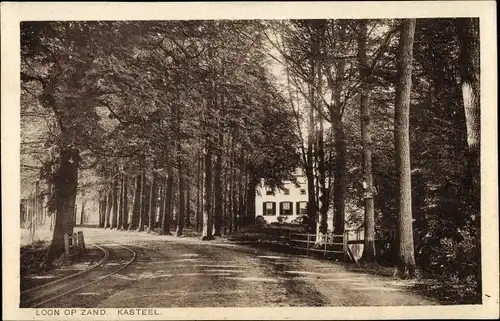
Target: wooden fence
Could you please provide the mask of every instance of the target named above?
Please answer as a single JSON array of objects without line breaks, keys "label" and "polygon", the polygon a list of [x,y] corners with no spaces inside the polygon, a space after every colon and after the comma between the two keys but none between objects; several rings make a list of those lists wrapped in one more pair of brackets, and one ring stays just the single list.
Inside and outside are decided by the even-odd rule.
[{"label": "wooden fence", "polygon": [[308,255],[310,251],[311,252],[322,253],[325,257],[329,254],[337,254],[341,255],[346,256],[348,251],[347,242],[348,238],[347,234],[342,235],[328,234],[324,235],[320,235],[321,239],[317,240],[316,234],[294,233],[290,233],[288,238],[289,242],[290,250],[294,249],[297,250],[304,250]]}]

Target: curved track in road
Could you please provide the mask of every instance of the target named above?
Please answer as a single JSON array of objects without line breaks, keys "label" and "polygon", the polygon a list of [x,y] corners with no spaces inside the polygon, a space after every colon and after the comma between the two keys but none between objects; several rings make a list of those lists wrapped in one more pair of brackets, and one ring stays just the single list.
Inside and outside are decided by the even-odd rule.
[{"label": "curved track in road", "polygon": [[[49,303],[57,301],[58,299],[72,295],[87,287],[102,281],[115,274],[120,272],[134,262],[138,254],[129,247],[122,245],[116,245],[116,247],[126,251],[128,255],[125,255],[107,245],[108,250],[102,246],[95,245],[105,253],[104,258],[99,261],[96,265],[91,268],[43,285],[23,291],[21,295],[21,307],[32,308],[36,308],[44,306]],[[129,256],[125,262],[122,261],[124,256]],[[113,268],[114,265],[120,265],[120,268]],[[119,260],[121,262],[112,262]],[[96,268],[100,266],[100,270]]]},{"label": "curved track in road", "polygon": [[94,246],[103,252],[104,254],[103,258],[96,263],[96,264],[89,268],[53,281],[37,286],[27,289],[21,292],[22,296],[32,292],[37,291],[50,286],[55,286],[55,285],[76,277],[82,275],[91,271],[100,266],[108,260],[109,255],[109,251],[108,251],[102,247],[96,244],[89,244],[93,246]]}]

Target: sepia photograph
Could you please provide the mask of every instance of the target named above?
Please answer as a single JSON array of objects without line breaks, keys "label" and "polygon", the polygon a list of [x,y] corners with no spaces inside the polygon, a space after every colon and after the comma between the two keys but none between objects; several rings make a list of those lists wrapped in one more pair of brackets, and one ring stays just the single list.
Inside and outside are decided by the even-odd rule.
[{"label": "sepia photograph", "polygon": [[[19,19],[12,47],[16,53],[15,81],[2,88],[2,192],[12,189],[8,214],[2,207],[4,227],[2,253],[8,245],[15,268],[7,279],[12,311],[21,311],[31,319],[152,319],[173,318],[169,311],[199,311],[192,318],[211,318],[196,308],[221,308],[218,318],[252,318],[225,308],[258,308],[262,319],[266,308],[288,308],[286,313],[268,318],[293,318],[297,308],[362,308],[381,309],[379,314],[365,314],[362,318],[384,318],[384,308],[413,308],[417,311],[442,307],[491,307],[488,316],[498,317],[498,244],[498,207],[496,164],[496,69],[484,65],[497,51],[483,45],[486,30],[481,15],[404,16],[301,16],[299,11],[294,17],[198,16],[124,19],[110,14],[108,18]],[[4,95],[15,87],[16,117],[6,120]],[[14,143],[16,168],[6,168],[4,145]],[[343,319],[339,313],[317,315],[307,309],[310,318]],[[16,144],[3,129],[16,126]],[[487,114],[492,121],[487,128],[481,120]],[[12,172],[13,183],[5,183],[6,172]]]}]

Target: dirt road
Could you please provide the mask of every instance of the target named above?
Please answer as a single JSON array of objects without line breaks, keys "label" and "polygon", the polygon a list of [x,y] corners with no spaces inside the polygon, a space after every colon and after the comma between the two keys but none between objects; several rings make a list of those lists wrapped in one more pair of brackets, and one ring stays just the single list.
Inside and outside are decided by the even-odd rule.
[{"label": "dirt road", "polygon": [[344,306],[423,305],[437,304],[436,302],[408,291],[408,286],[395,279],[345,271],[342,264],[268,252],[231,244],[203,242],[189,238],[160,237],[143,233],[118,232],[87,229],[85,233],[89,241],[96,242],[111,249],[119,244],[126,245],[137,253],[137,260],[124,270],[75,294],[50,303],[52,307],[99,307],[112,308],[135,307],[234,307]]}]

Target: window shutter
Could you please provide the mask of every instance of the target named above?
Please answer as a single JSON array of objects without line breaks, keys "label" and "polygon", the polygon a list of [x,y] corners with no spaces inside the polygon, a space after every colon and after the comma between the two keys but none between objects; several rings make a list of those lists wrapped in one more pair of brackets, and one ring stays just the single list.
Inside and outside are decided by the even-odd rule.
[{"label": "window shutter", "polygon": [[263,216],[266,215],[266,202],[263,202],[263,210],[262,214]]},{"label": "window shutter", "polygon": [[279,203],[280,207],[280,210],[279,215],[283,215],[283,202],[281,202]]},{"label": "window shutter", "polygon": [[300,202],[296,202],[296,215],[300,215]]},{"label": "window shutter", "polygon": [[276,202],[272,202],[273,206],[273,210],[272,215],[276,215]]}]

